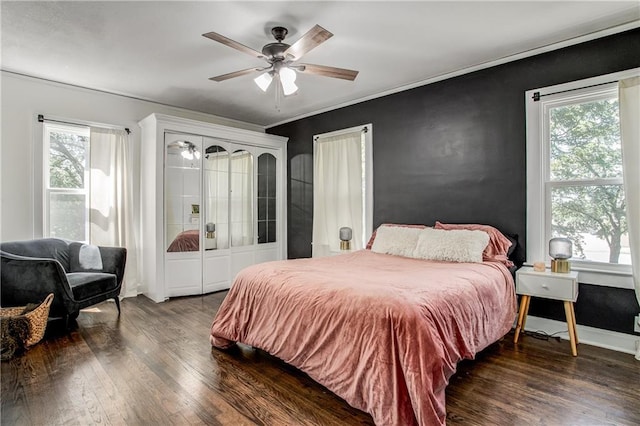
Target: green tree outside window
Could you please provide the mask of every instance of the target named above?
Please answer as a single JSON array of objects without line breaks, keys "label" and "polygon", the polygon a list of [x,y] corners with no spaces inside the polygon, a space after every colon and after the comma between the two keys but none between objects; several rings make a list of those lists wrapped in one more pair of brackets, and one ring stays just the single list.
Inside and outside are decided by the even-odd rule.
[{"label": "green tree outside window", "polygon": [[588,233],[606,241],[609,247],[609,263],[618,263],[622,245],[622,239],[627,233],[624,190],[622,184],[580,184],[580,181],[588,181],[612,178],[622,178],[622,157],[617,99],[608,99],[556,107],[550,109],[549,124],[550,156],[550,178],[552,182],[571,181],[565,185],[553,185],[551,192],[552,216],[552,236],[566,236],[574,242],[574,256],[585,258],[585,245],[584,234]]}]

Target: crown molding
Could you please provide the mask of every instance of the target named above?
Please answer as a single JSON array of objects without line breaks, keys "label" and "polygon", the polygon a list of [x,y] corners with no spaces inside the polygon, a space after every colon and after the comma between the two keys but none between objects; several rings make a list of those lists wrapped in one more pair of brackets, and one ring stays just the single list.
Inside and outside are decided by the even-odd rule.
[{"label": "crown molding", "polygon": [[635,20],[628,23],[612,27],[562,41],[546,45],[540,47],[479,64],[436,76],[413,83],[401,86],[372,95],[296,116],[292,118],[264,126],[265,130],[274,127],[323,113],[357,104],[363,102],[412,89],[466,74],[511,62],[578,44],[612,35],[634,29],[640,27],[640,20]]}]

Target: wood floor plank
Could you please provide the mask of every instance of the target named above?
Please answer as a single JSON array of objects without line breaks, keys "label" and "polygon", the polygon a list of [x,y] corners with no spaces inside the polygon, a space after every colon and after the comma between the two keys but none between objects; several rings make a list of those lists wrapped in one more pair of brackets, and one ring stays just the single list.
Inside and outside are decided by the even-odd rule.
[{"label": "wood floor plank", "polygon": [[[22,356],[1,364],[1,423],[9,425],[81,425],[96,424],[119,425],[373,425],[370,416],[350,406],[300,371],[260,350],[241,345],[227,352],[211,348],[208,338],[211,323],[226,291],[203,296],[176,298],[159,305],[142,296],[122,301],[122,314],[118,316],[114,302],[106,302],[81,312],[76,324],[68,331],[51,321],[43,341]],[[479,354],[475,360],[461,362],[447,389],[447,423],[451,425],[574,424],[595,424],[638,425],[640,420],[639,400],[640,364],[629,355],[580,344],[578,358],[571,355],[569,341],[538,340],[524,333],[514,345],[512,333]]]}]

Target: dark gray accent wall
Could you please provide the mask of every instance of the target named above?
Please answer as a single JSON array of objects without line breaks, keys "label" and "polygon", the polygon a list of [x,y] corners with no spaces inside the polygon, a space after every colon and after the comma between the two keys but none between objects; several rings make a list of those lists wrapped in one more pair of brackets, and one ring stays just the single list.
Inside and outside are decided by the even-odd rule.
[{"label": "dark gray accent wall", "polygon": [[[633,334],[633,318],[640,312],[634,290],[615,288],[580,283],[579,288],[579,293],[575,308],[576,319],[577,323],[582,325],[629,334]],[[563,302],[532,297],[530,307],[529,314],[539,317],[553,319],[559,321],[565,321],[565,315]]]},{"label": "dark gray accent wall", "polygon": [[[374,190],[374,227],[386,222],[433,224],[436,220],[455,223],[482,223],[494,225],[504,232],[519,234],[522,245],[526,244],[526,132],[524,91],[640,67],[640,28],[482,70],[299,120],[268,129],[268,133],[289,137],[288,152],[288,246],[290,258],[309,257],[311,253],[313,202],[313,135],[368,123],[373,124]],[[576,314],[579,323],[584,324],[580,317],[589,317],[590,326],[632,333],[632,318],[640,309],[635,301],[630,303],[634,291],[602,288],[612,299],[602,312],[596,298],[579,298]],[[537,304],[532,303],[532,314],[538,314]],[[611,324],[613,310],[617,319]]]}]

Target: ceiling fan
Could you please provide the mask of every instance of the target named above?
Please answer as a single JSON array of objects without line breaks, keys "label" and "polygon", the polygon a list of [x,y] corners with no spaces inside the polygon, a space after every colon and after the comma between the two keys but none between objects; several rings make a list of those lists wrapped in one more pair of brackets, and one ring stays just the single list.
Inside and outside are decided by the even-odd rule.
[{"label": "ceiling fan", "polygon": [[209,78],[218,82],[256,72],[264,72],[253,80],[265,93],[273,80],[280,85],[285,96],[293,94],[299,89],[295,84],[296,72],[300,72],[354,81],[359,71],[321,65],[296,63],[304,55],[333,36],[333,34],[317,24],[292,45],[283,42],[288,32],[286,28],[278,26],[272,28],[271,33],[277,41],[265,45],[260,52],[219,34],[215,32],[204,33],[203,36],[260,59],[264,59],[268,63],[266,67],[258,68],[254,67]]}]

